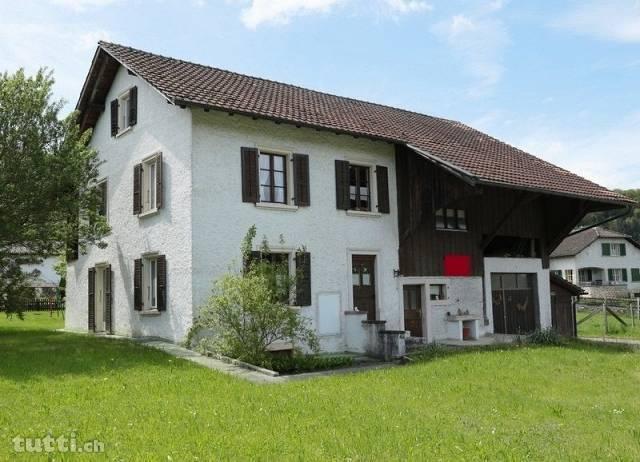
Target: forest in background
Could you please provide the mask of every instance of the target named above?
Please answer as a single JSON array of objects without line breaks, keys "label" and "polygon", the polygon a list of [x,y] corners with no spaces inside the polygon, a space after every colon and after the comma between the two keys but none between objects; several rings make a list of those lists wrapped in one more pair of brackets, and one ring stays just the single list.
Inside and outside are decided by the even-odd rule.
[{"label": "forest in background", "polygon": [[[616,231],[632,236],[636,240],[640,241],[640,208],[636,208],[627,216],[605,224],[604,227]],[[612,211],[592,213],[585,217],[580,226],[587,226],[595,224],[605,219],[619,214],[621,210],[612,210]],[[622,190],[616,189],[616,191],[627,196],[640,203],[640,189],[636,189]]]}]

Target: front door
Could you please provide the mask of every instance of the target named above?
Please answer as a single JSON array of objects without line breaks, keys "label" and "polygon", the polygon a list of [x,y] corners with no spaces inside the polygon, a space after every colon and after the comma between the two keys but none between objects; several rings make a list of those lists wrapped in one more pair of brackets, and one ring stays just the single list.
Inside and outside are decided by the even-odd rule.
[{"label": "front door", "polygon": [[367,311],[367,320],[376,320],[376,304],[375,281],[375,256],[371,255],[352,255],[352,273],[353,295],[353,303],[354,309],[361,311]]},{"label": "front door", "polygon": [[404,310],[405,330],[410,331],[410,335],[413,337],[423,337],[422,318],[422,286],[418,285],[405,285],[403,288]]},{"label": "front door", "polygon": [[536,318],[535,314],[537,294],[535,287],[535,275],[520,273],[492,273],[491,278],[492,302],[494,326],[494,332],[501,334],[525,334],[533,332],[536,327]]}]

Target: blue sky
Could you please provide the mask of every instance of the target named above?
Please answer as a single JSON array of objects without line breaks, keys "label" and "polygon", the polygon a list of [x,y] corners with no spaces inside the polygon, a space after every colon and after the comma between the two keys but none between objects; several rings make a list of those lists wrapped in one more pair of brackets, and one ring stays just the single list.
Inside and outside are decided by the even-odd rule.
[{"label": "blue sky", "polygon": [[43,65],[55,69],[57,96],[68,100],[67,111],[73,108],[99,38],[163,54],[249,74],[459,120],[609,187],[640,188],[640,0],[276,0],[20,0],[0,0],[0,70],[13,71],[21,66],[31,72]]}]

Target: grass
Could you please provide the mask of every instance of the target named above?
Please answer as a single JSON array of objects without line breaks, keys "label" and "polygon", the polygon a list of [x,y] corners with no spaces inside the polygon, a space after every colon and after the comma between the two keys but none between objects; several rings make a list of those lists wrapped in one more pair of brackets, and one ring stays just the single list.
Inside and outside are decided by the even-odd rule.
[{"label": "grass", "polygon": [[55,436],[75,432],[78,441],[97,439],[105,443],[105,457],[116,460],[350,460],[640,460],[640,401],[637,397],[640,384],[640,354],[625,349],[576,343],[561,347],[537,347],[523,346],[448,354],[436,349],[422,360],[408,366],[278,385],[255,385],[195,365],[133,343],[51,331],[61,323],[44,315],[27,314],[26,321],[0,319],[0,460],[16,460],[11,439],[17,435],[37,437],[49,432]]},{"label": "grass", "polygon": [[[628,325],[624,326],[612,316],[608,315],[608,330],[607,337],[640,340],[640,322],[637,318],[635,321],[635,328],[632,324],[631,316],[627,314],[618,314]],[[599,313],[578,326],[578,335],[582,337],[602,337],[604,332],[604,315]],[[577,318],[578,322],[590,313],[587,311],[577,311]]]}]

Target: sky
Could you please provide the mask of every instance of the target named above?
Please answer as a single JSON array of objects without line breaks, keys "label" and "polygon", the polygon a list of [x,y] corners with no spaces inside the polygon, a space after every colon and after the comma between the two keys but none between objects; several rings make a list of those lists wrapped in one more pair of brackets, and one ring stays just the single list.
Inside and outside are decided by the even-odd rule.
[{"label": "sky", "polygon": [[110,41],[169,56],[324,91],[458,120],[610,188],[640,188],[640,0],[167,0],[0,0],[0,71],[13,72],[21,67],[31,74],[44,65],[55,72],[55,97],[66,99],[65,112],[73,110],[99,39]]}]

